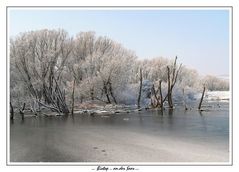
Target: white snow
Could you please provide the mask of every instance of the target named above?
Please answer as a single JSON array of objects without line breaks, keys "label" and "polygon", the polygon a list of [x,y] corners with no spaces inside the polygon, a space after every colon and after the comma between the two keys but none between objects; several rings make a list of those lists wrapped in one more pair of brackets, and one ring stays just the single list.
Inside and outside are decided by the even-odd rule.
[{"label": "white snow", "polygon": [[[205,100],[229,100],[230,98],[230,91],[209,91],[205,93],[204,101]],[[195,98],[200,99],[201,97],[201,93],[199,93],[195,95]]]}]

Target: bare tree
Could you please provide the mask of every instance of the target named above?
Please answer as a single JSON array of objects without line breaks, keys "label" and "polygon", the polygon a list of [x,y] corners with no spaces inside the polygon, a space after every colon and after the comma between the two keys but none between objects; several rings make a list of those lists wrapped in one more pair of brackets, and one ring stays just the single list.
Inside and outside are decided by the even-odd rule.
[{"label": "bare tree", "polygon": [[160,100],[160,108],[163,109],[163,102],[164,104],[163,100],[162,89],[162,80],[160,80],[159,83],[159,89],[158,87],[160,98],[159,96]]},{"label": "bare tree", "polygon": [[74,105],[75,97],[74,99],[75,87],[76,81],[74,77],[72,92],[72,99],[71,112],[72,116],[74,113]]},{"label": "bare tree", "polygon": [[142,72],[142,68],[140,68],[140,74],[139,72],[140,78],[140,82],[139,91],[137,103],[138,104],[138,108],[140,108],[141,97],[142,87],[142,79],[143,81]]},{"label": "bare tree", "polygon": [[180,65],[177,69],[177,57],[176,55],[172,69],[170,71],[170,67],[168,66],[167,66],[168,82],[168,95],[167,93],[169,108],[173,108],[172,92],[177,80],[180,69],[182,65],[181,63]]},{"label": "bare tree", "polygon": [[172,96],[171,85],[170,73],[170,69],[167,65],[168,80],[168,96],[167,94],[168,98],[168,103],[170,108],[173,108]]},{"label": "bare tree", "polygon": [[158,84],[158,88],[159,89],[155,90],[155,86],[153,84],[152,92],[156,101],[156,105],[153,106],[157,107],[161,107],[159,108],[163,109],[163,105],[166,100],[168,100],[169,108],[173,108],[173,105],[172,92],[178,78],[179,72],[181,68],[182,64],[181,63],[179,67],[177,67],[177,55],[172,66],[173,67],[167,66],[166,65],[167,75],[167,85],[168,85],[167,89],[167,93],[164,98],[162,94],[162,80],[160,79]]},{"label": "bare tree", "polygon": [[159,108],[163,109],[163,104],[165,100],[163,100],[162,89],[162,80],[159,80],[158,85],[158,87],[156,91],[154,84],[152,87],[152,92],[154,96],[155,101],[156,99],[156,104],[153,104],[154,107],[161,107]]},{"label": "bare tree", "polygon": [[204,84],[203,89],[203,90],[201,98],[199,104],[198,109],[201,110],[201,107],[203,100],[205,92],[205,88],[206,89]]}]

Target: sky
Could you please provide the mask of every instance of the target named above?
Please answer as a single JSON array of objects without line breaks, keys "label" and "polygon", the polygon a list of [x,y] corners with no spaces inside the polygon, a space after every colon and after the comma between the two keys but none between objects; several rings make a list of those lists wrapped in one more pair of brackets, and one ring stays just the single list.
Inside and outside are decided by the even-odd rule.
[{"label": "sky", "polygon": [[230,51],[229,42],[230,31],[229,22],[229,11],[225,9],[177,9],[113,9],[63,9],[15,9],[8,10],[9,36],[13,37],[17,35],[21,32],[43,29],[63,29],[67,31],[70,36],[75,36],[78,32],[94,31],[97,36],[106,36],[120,43],[125,47],[135,52],[140,59],[147,59],[157,57],[173,58],[177,55],[178,61],[190,68],[194,68],[202,75],[229,75],[229,49]]}]

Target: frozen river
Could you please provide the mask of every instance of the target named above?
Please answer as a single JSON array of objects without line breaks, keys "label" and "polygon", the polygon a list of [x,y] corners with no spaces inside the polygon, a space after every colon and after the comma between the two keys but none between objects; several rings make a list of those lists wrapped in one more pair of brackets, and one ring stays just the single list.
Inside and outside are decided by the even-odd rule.
[{"label": "frozen river", "polygon": [[178,109],[171,111],[166,110],[164,113],[154,110],[128,114],[117,114],[100,116],[78,115],[63,117],[29,117],[22,121],[17,118],[10,125],[10,161],[13,162],[157,162],[229,162],[229,117],[228,104],[224,103],[220,109],[216,109],[212,111],[199,113],[197,110],[190,110],[186,111]]}]

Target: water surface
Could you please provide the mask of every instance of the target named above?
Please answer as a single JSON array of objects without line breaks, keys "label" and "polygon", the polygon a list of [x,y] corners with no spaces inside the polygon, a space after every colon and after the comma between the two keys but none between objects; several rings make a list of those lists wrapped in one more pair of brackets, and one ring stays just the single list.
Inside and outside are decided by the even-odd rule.
[{"label": "water surface", "polygon": [[[166,110],[163,112],[155,110],[138,112],[127,114],[117,114],[100,116],[100,115],[91,116],[87,115],[77,115],[65,117],[26,117],[23,121],[19,118],[15,119],[10,125],[10,161],[13,162],[142,162],[153,162],[202,161],[214,161],[214,156],[216,161],[224,161],[228,160],[229,143],[229,119],[228,104],[222,108],[207,112],[199,112],[195,110],[184,111],[183,109],[176,109],[172,111]],[[186,157],[180,155],[184,153],[188,152],[191,157]],[[211,152],[212,156],[206,155],[206,149]],[[180,146],[182,152],[177,152],[177,146]],[[200,149],[205,149],[201,151],[197,150],[194,151],[194,147]],[[225,156],[222,160],[217,158]]]}]

